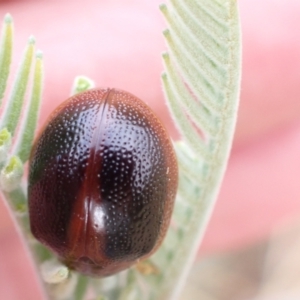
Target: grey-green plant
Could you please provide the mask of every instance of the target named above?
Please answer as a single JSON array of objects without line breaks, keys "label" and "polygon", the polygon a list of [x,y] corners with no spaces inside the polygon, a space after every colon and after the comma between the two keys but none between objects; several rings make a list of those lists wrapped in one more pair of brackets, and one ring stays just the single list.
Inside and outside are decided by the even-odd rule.
[{"label": "grey-green plant", "polygon": [[[29,228],[26,188],[27,181],[23,174],[23,166],[28,159],[36,128],[43,87],[43,61],[41,51],[35,51],[35,39],[30,37],[24,52],[23,58],[11,89],[6,88],[12,57],[13,33],[13,19],[8,13],[5,17],[3,24],[0,49],[0,101],[5,97],[4,110],[0,120],[0,183],[3,194],[13,216],[17,221],[24,244],[29,249],[40,276],[45,296],[52,299],[85,299],[87,290],[93,293],[94,299],[121,300],[157,300],[174,299],[178,297],[194,259],[213,208],[226,167],[233,138],[238,106],[241,71],[241,43],[237,0],[170,0],[167,5],[161,4],[160,9],[167,23],[167,29],[163,32],[168,50],[163,54],[164,70],[162,77],[163,92],[172,117],[181,135],[181,140],[174,142],[179,164],[179,187],[171,225],[167,235],[160,249],[144,263],[149,272],[142,272],[140,268],[136,267],[107,278],[98,279],[85,277],[70,270],[59,262],[56,257],[33,238]],[[94,87],[94,82],[86,77],[80,76],[75,79],[71,94],[74,94]],[[25,96],[27,90],[29,95],[28,100]]]}]

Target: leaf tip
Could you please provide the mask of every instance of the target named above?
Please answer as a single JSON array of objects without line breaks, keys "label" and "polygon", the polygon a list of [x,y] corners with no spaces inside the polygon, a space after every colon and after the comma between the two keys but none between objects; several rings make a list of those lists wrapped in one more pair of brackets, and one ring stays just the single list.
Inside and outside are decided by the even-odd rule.
[{"label": "leaf tip", "polygon": [[162,80],[165,81],[167,80],[167,73],[165,72],[164,71],[161,75]]},{"label": "leaf tip", "polygon": [[32,35],[31,35],[28,40],[28,44],[33,45],[35,44],[36,40],[34,36]]},{"label": "leaf tip", "polygon": [[161,11],[165,11],[167,8],[167,7],[165,3],[161,3],[159,6],[159,8]]},{"label": "leaf tip", "polygon": [[0,162],[3,162],[6,158],[8,154],[9,148],[10,148],[12,139],[11,134],[7,129],[8,128],[3,128],[0,132]]},{"label": "leaf tip", "polygon": [[7,13],[4,18],[4,22],[7,24],[11,24],[13,21],[13,20],[12,16],[8,13]]},{"label": "leaf tip", "polygon": [[39,59],[43,59],[43,52],[41,50],[37,50],[36,53],[36,58]]},{"label": "leaf tip", "polygon": [[55,284],[60,283],[67,279],[69,275],[69,269],[58,261],[52,259],[50,260],[44,261],[41,265],[41,274],[44,281],[51,284]]},{"label": "leaf tip", "polygon": [[2,190],[7,191],[5,192],[10,192],[17,188],[20,184],[24,169],[23,168],[23,164],[19,157],[17,156],[12,156],[2,170],[0,174],[0,182]]},{"label": "leaf tip", "polygon": [[74,81],[72,89],[71,94],[74,95],[81,92],[85,91],[89,89],[91,89],[95,87],[95,85],[94,81],[89,78],[85,76],[77,76]]},{"label": "leaf tip", "polygon": [[163,30],[163,35],[166,37],[170,35],[170,31],[167,27],[167,29]]},{"label": "leaf tip", "polygon": [[168,59],[169,57],[169,53],[167,52],[163,52],[162,55],[163,59]]}]

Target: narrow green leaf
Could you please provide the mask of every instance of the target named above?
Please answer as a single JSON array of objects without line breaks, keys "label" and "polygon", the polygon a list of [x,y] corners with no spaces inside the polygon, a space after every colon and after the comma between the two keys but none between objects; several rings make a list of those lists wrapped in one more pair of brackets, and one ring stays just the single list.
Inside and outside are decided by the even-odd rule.
[{"label": "narrow green leaf", "polygon": [[191,123],[186,121],[186,117],[184,117],[185,112],[182,109],[176,102],[174,93],[168,81],[167,75],[163,74],[162,79],[165,93],[169,100],[168,105],[172,114],[173,118],[176,120],[176,124],[183,136],[185,140],[195,152],[199,154],[203,158],[207,160],[211,159],[210,154],[206,146],[204,141],[202,140],[200,136],[193,127]]},{"label": "narrow green leaf", "polygon": [[[223,87],[226,74],[223,64],[228,54],[228,48],[222,47],[217,53],[218,45],[208,43],[209,41],[214,42],[217,40],[212,37],[213,30],[211,31],[204,30],[203,32],[194,29],[203,28],[206,23],[199,22],[199,19],[194,18],[193,14],[193,10],[189,11],[183,6],[176,5],[176,11],[163,6],[161,8],[164,15],[168,21],[170,30],[174,40],[173,42],[180,45],[178,51],[183,51],[187,57],[189,57],[201,73],[206,83],[210,83],[216,88],[221,88]],[[225,29],[220,36],[225,40],[228,33]],[[171,2],[183,2],[174,0]],[[202,36],[205,32],[206,36]]]},{"label": "narrow green leaf", "polygon": [[168,53],[164,53],[163,56],[164,63],[166,75],[165,79],[169,78],[168,83],[173,94],[172,100],[176,101],[174,105],[181,105],[183,109],[187,112],[196,126],[202,130],[204,134],[208,134],[212,135],[217,132],[218,123],[218,119],[207,111],[207,109],[199,102],[201,101],[196,101],[195,97],[188,91],[182,79],[175,68],[174,64],[172,64]]},{"label": "narrow green leaf", "polygon": [[37,124],[41,99],[42,95],[43,83],[43,79],[44,75],[42,54],[39,50],[36,55],[35,64],[33,83],[30,102],[29,103],[28,108],[22,119],[21,130],[18,136],[17,144],[15,152],[23,162],[27,161],[29,157],[30,151],[33,141],[35,131]]},{"label": "narrow green leaf", "polygon": [[20,67],[16,78],[14,84],[12,92],[8,100],[8,103],[5,109],[4,114],[1,121],[2,121],[1,126],[2,128],[6,127],[13,136],[18,123],[23,104],[27,85],[30,73],[31,66],[34,54],[34,49],[35,41],[34,37],[30,37],[28,43],[27,47],[24,54],[23,60]]},{"label": "narrow green leaf", "polygon": [[8,14],[4,17],[4,22],[2,32],[0,50],[0,106],[3,98],[6,86],[11,62],[12,55],[13,39],[13,22],[12,17]]},{"label": "narrow green leaf", "polygon": [[203,72],[203,69],[197,68],[193,62],[192,56],[184,49],[183,45],[180,41],[174,34],[171,30],[168,29],[164,31],[164,35],[167,43],[170,49],[170,53],[173,59],[176,63],[180,69],[182,76],[186,82],[189,82],[189,86],[197,98],[201,100],[203,105],[212,113],[217,112],[219,108],[221,100],[224,98],[220,90],[221,95],[216,95],[216,94],[212,87],[207,79],[199,74]]}]

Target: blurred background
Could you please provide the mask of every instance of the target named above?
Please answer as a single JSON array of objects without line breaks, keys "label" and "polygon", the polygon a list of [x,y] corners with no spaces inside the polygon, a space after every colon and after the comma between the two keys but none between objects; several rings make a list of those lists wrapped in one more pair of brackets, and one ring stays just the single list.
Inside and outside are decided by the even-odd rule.
[{"label": "blurred background", "polygon": [[[298,0],[283,1],[277,0],[253,1],[239,0],[243,45],[243,69],[240,110],[232,153],[217,204],[193,269],[181,299],[196,300],[253,300],[300,299],[300,180],[300,90],[299,86],[300,72],[300,37],[298,30],[300,23],[300,4]],[[163,67],[160,55],[166,48],[161,32],[166,25],[157,7],[162,0],[26,0],[0,0],[0,19],[9,11],[15,20],[15,43],[12,70],[16,70],[28,37],[33,33],[37,40],[37,47],[44,52],[45,73],[45,90],[40,122],[41,126],[51,111],[61,102],[68,98],[74,77],[78,75],[86,75],[95,80],[97,86],[115,87],[129,91],[148,103],[164,121],[173,138],[179,138],[167,112],[161,89],[160,76]],[[3,300],[31,300],[40,298],[34,273],[28,262],[5,206],[0,201],[0,293]]]}]

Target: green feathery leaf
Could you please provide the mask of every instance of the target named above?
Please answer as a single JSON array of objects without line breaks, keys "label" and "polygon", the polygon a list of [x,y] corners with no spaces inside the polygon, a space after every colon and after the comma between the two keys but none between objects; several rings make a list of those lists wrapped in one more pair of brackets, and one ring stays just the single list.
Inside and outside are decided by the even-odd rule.
[{"label": "green feathery leaf", "polygon": [[174,227],[170,228],[165,244],[171,235],[173,242],[170,250],[172,259],[163,261],[160,251],[153,257],[153,261],[160,258],[164,273],[151,299],[168,299],[177,296],[195,256],[213,208],[226,167],[233,138],[238,106],[241,72],[241,50],[240,31],[237,6],[237,1],[233,0],[224,1],[208,0],[197,1],[187,0],[170,0],[170,4],[160,6],[162,11],[168,23],[169,27],[164,33],[169,49],[169,54],[164,54],[165,73],[163,75],[163,86],[169,108],[182,136],[183,142],[176,143],[176,149],[179,160],[180,172],[178,197],[176,201],[173,221]]},{"label": "green feathery leaf", "polygon": [[0,105],[1,105],[8,78],[12,55],[13,33],[13,26],[12,17],[8,14],[7,14],[4,19],[0,48]]}]

